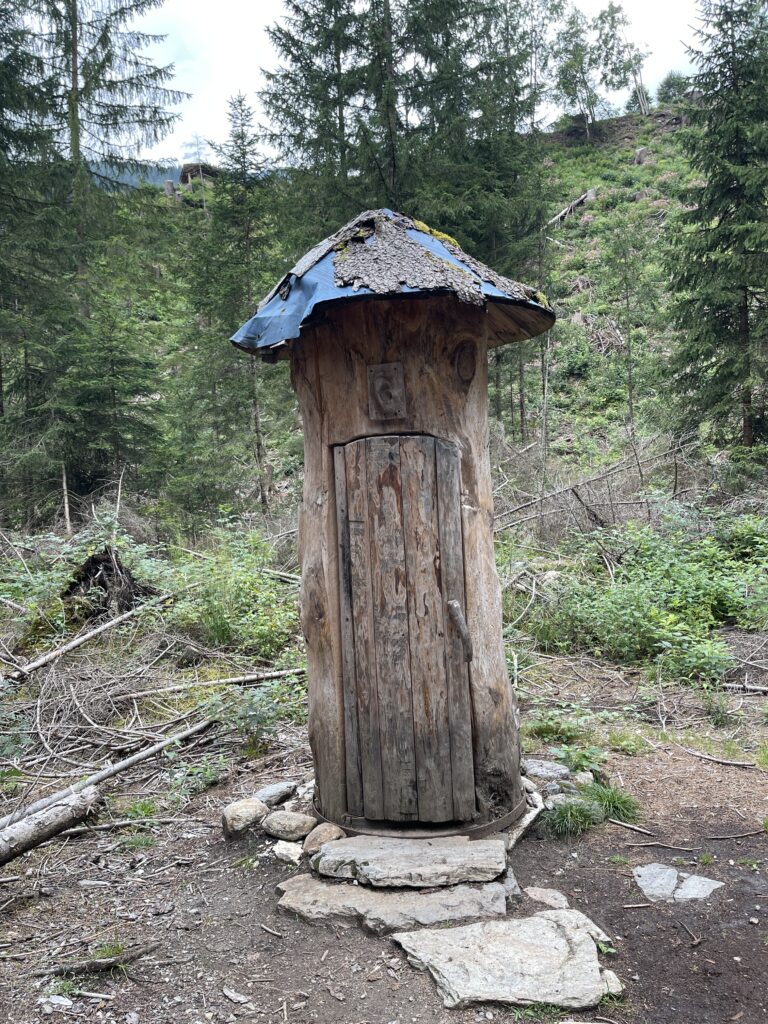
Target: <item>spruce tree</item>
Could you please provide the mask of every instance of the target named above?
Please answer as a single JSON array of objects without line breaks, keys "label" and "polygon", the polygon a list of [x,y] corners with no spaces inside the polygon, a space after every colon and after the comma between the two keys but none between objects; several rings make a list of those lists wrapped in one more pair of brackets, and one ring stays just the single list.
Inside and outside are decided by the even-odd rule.
[{"label": "spruce tree", "polygon": [[699,46],[691,51],[696,70],[691,84],[702,93],[701,106],[689,110],[690,126],[683,137],[685,152],[703,181],[690,188],[687,210],[672,241],[669,263],[675,299],[674,314],[681,338],[673,358],[674,381],[687,424],[709,422],[722,437],[734,439],[738,432],[742,445],[749,447],[768,434],[766,380],[768,340],[768,127],[765,116],[768,99],[768,18],[763,0],[701,0],[701,24],[697,32]]}]

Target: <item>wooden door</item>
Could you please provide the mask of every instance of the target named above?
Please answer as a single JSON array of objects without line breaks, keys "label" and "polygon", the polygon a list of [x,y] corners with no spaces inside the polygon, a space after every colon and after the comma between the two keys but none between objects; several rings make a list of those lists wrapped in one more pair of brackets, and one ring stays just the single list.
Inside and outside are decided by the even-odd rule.
[{"label": "wooden door", "polygon": [[461,517],[459,455],[456,445],[427,436],[384,436],[359,440],[334,448],[339,549],[347,792],[349,814],[371,820],[441,822],[470,820],[475,810],[468,648],[460,633],[465,604]]}]

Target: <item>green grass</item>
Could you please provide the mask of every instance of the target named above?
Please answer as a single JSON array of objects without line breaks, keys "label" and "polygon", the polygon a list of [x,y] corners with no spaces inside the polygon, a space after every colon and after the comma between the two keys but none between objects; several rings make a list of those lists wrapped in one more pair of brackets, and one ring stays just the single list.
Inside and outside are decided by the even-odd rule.
[{"label": "green grass", "polygon": [[585,727],[583,718],[566,718],[560,713],[550,711],[544,713],[525,724],[524,728],[526,733],[545,742],[570,745],[587,739],[591,731]]},{"label": "green grass", "polygon": [[94,951],[93,956],[98,959],[107,959],[120,956],[125,950],[125,944],[118,942],[112,942],[110,943],[104,943],[98,946]]},{"label": "green grass", "polygon": [[580,836],[604,818],[598,805],[579,801],[575,801],[558,805],[544,813],[544,822],[551,834],[559,838]]},{"label": "green grass", "polygon": [[593,745],[583,747],[566,744],[560,747],[550,748],[550,754],[573,772],[588,771],[597,771],[606,760],[607,756],[601,748]]},{"label": "green grass", "polygon": [[640,817],[640,804],[636,799],[626,792],[610,784],[594,783],[580,788],[580,792],[584,798],[598,806],[604,818],[610,818],[627,823],[635,823]]},{"label": "green grass", "polygon": [[640,734],[627,729],[617,729],[608,733],[607,740],[609,746],[611,750],[627,756],[636,756],[645,753],[650,749],[650,745]]},{"label": "green grass", "polygon": [[610,857],[609,860],[610,863],[619,866],[628,866],[631,864],[631,860],[623,855],[617,854]]},{"label": "green grass", "polygon": [[702,866],[706,866],[710,865],[714,863],[715,859],[714,855],[707,852],[704,852],[697,857],[697,863]]}]

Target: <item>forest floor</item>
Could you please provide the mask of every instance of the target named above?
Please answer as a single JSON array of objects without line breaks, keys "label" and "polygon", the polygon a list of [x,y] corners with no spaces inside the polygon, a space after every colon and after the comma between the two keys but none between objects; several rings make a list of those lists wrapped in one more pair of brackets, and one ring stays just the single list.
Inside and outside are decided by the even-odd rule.
[{"label": "forest floor", "polygon": [[[138,836],[106,831],[49,843],[0,870],[0,1021],[25,1024],[59,1017],[141,1024],[250,1020],[360,1024],[443,1022],[584,1020],[624,1024],[753,1024],[768,1019],[765,967],[768,939],[768,834],[716,839],[758,831],[768,812],[768,771],[726,765],[689,753],[689,749],[732,760],[733,731],[764,731],[763,695],[733,693],[723,726],[714,729],[690,689],[665,688],[654,703],[642,692],[641,676],[582,659],[540,660],[521,685],[524,720],[547,707],[589,708],[607,721],[612,737],[643,734],[644,747],[632,756],[611,751],[602,771],[642,803],[642,825],[652,836],[610,824],[599,825],[578,838],[557,841],[536,828],[513,850],[512,865],[520,886],[556,887],[612,937],[616,955],[600,955],[626,985],[625,995],[583,1013],[486,1005],[446,1011],[429,977],[411,968],[391,940],[350,928],[311,925],[278,912],[275,886],[296,870],[271,859],[271,844],[260,832],[226,843],[220,829],[220,811],[227,802],[281,778],[303,779],[311,767],[305,734],[295,726],[280,734],[267,759],[239,764],[226,781],[196,796],[168,822]],[[631,867],[657,860],[725,882],[709,900],[685,904],[648,903],[632,879]],[[123,970],[59,980],[34,975],[62,961],[108,955],[111,950],[154,943],[159,946]],[[121,797],[147,795],[145,787],[126,778],[119,784]],[[540,908],[526,897],[509,913],[523,917]],[[61,1000],[45,1003],[45,994],[58,994]]]}]

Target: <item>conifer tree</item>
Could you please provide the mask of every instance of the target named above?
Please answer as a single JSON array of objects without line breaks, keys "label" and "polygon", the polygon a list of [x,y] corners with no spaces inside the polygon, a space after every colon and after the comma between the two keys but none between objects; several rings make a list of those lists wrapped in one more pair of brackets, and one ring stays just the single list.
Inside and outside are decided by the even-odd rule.
[{"label": "conifer tree", "polygon": [[711,423],[725,438],[738,432],[743,445],[749,447],[768,434],[766,415],[768,355],[768,125],[765,118],[768,95],[768,17],[763,0],[700,0],[701,24],[697,32],[699,47],[691,51],[697,69],[691,83],[702,95],[701,106],[690,110],[690,127],[684,137],[684,150],[704,181],[690,189],[689,206],[672,241],[669,264],[676,299],[675,317],[682,336],[673,360],[674,379],[686,420]]}]

